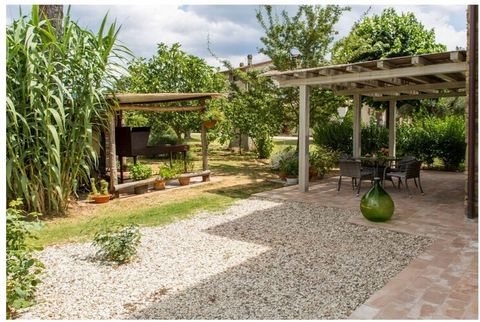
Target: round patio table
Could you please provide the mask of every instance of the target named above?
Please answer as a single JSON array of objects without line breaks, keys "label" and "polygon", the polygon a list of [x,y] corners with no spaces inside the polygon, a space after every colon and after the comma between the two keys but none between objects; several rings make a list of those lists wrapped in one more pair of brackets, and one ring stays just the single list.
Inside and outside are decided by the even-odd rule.
[{"label": "round patio table", "polygon": [[[386,164],[388,161],[388,166],[391,166],[391,163],[395,161],[399,161],[401,158],[386,156],[379,157],[375,156],[369,156],[371,157],[364,156],[362,157],[358,157],[353,159],[358,160],[365,162],[369,162],[367,163],[373,164],[374,170],[374,177],[380,177],[383,183],[385,172],[384,170],[381,176],[380,176],[378,172],[378,168],[380,167],[387,168]],[[382,162],[381,164],[380,166],[380,162]]]}]

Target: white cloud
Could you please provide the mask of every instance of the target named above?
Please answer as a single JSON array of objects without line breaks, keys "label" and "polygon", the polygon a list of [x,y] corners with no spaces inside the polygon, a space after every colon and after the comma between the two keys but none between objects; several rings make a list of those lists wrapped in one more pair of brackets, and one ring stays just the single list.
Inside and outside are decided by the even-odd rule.
[{"label": "white cloud", "polygon": [[[205,58],[208,62],[215,66],[220,65],[216,59],[209,54],[207,47],[207,38],[210,37],[211,47],[215,54],[230,61],[235,67],[241,62],[246,62],[246,54],[254,54],[254,63],[269,59],[263,55],[258,54],[258,48],[262,46],[260,39],[263,33],[254,16],[256,6],[212,6],[210,11],[209,6],[193,7],[180,7],[176,5],[123,5],[107,6],[85,5],[73,5],[71,11],[73,17],[78,20],[81,25],[96,30],[105,14],[109,11],[110,21],[116,20],[122,27],[119,37],[137,56],[149,57],[155,54],[157,43],[163,42],[170,45],[176,42],[180,43],[186,52]],[[394,6],[398,12],[412,11],[427,29],[434,28],[436,33],[437,41],[447,45],[448,50],[454,50],[456,46],[465,47],[466,40],[465,23],[465,6]],[[352,10],[344,13],[339,22],[335,27],[339,33],[336,39],[345,36],[350,30],[354,22],[358,20],[369,6],[352,6]],[[7,6],[7,23],[11,16],[18,12],[18,6]],[[372,6],[370,14],[378,13],[388,6]],[[289,11],[296,9],[288,6]]]}]

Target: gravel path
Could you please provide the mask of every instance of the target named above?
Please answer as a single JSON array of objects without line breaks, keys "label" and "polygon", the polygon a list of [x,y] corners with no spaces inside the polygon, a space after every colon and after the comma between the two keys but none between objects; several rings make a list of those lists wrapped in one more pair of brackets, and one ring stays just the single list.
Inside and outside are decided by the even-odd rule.
[{"label": "gravel path", "polygon": [[350,216],[360,216],[358,212],[321,207],[311,204],[290,202],[286,203],[251,198],[237,203],[221,214],[201,214],[193,218],[162,227],[142,229],[142,241],[137,260],[115,268],[92,260],[95,249],[88,244],[69,244],[45,249],[39,256],[47,268],[37,296],[39,304],[25,310],[19,318],[26,319],[334,319],[345,318],[374,292],[379,289],[432,242],[427,238],[345,223]]}]

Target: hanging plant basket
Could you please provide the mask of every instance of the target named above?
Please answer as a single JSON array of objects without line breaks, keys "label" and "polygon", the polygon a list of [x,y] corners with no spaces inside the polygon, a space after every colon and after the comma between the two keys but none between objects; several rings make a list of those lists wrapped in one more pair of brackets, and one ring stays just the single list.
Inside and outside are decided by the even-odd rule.
[{"label": "hanging plant basket", "polygon": [[206,129],[210,129],[214,127],[216,125],[217,121],[218,120],[206,120],[208,121],[204,121],[203,124]]}]

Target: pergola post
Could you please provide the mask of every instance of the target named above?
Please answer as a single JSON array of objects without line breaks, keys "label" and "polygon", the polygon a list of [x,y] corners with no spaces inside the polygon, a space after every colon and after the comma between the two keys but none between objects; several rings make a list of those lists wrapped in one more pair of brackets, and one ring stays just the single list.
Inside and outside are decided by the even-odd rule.
[{"label": "pergola post", "polygon": [[362,105],[361,99],[361,95],[359,94],[354,94],[353,97],[354,101],[353,118],[353,157],[357,158],[361,156],[361,103]]},{"label": "pergola post", "polygon": [[207,134],[206,129],[202,121],[201,130],[201,136],[202,156],[202,169],[203,171],[208,170],[208,153]]},{"label": "pergola post", "polygon": [[310,97],[310,87],[306,85],[300,85],[299,88],[299,157],[299,188],[300,192],[307,192],[309,183],[309,146],[310,104],[309,95]]},{"label": "pergola post", "polygon": [[389,126],[389,147],[388,145],[389,156],[394,157],[396,156],[396,100],[390,100],[389,103],[389,120],[388,118]]},{"label": "pergola post", "polygon": [[116,124],[116,112],[113,112],[109,119],[109,154],[110,180],[110,192],[115,192],[115,187],[118,183],[117,179],[116,156],[115,130]]},{"label": "pergola post", "polygon": [[[202,169],[203,171],[208,170],[208,150],[207,133],[206,129],[204,125],[204,122],[202,122],[201,127],[201,136],[202,156]],[[201,100],[200,103],[205,109],[205,100]],[[203,114],[205,110],[203,108],[202,112]]]}]

